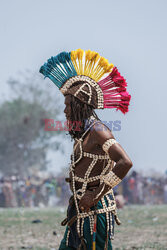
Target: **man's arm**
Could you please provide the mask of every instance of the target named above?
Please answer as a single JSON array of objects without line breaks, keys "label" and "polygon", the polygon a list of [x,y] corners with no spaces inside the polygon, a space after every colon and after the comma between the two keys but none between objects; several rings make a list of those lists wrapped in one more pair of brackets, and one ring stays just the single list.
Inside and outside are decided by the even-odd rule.
[{"label": "man's arm", "polygon": [[113,169],[113,173],[117,175],[119,178],[123,179],[133,164],[129,157],[125,151],[119,143],[115,138],[112,133],[108,128],[106,131],[106,126],[102,124],[102,129],[100,130],[96,130],[96,127],[93,131],[93,132],[98,144],[101,145],[102,149],[109,155],[110,159],[112,159],[116,163]]},{"label": "man's arm", "polygon": [[106,126],[102,124],[100,129],[96,129],[96,127],[94,127],[93,133],[93,137],[96,138],[96,141],[109,156],[112,160],[116,163],[113,169],[107,174],[103,176],[102,177],[102,184],[94,191],[96,192],[89,192],[80,200],[79,207],[84,207],[86,211],[88,211],[90,207],[97,203],[105,193],[115,186],[119,184],[126,175],[132,166],[133,164],[129,157],[125,151],[119,143],[117,142],[112,133],[109,129],[106,129]]}]

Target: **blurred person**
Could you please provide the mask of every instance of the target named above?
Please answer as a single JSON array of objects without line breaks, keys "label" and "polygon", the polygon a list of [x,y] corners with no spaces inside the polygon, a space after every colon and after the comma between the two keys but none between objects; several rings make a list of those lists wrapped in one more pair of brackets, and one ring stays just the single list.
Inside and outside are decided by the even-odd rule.
[{"label": "blurred person", "polygon": [[167,179],[165,180],[164,189],[164,194],[163,192],[164,196],[164,203],[167,204]]},{"label": "blurred person", "polygon": [[139,204],[143,204],[143,180],[141,176],[138,176],[137,184],[138,196],[138,200]]},{"label": "blurred person", "polygon": [[144,194],[145,204],[149,204],[150,206],[151,202],[151,196],[152,182],[151,177],[146,177],[145,187],[144,190]]},{"label": "blurred person", "polygon": [[131,175],[128,180],[129,194],[129,202],[133,204],[134,202],[134,198],[135,184],[135,180],[134,176]]},{"label": "blurred person", "polygon": [[117,206],[118,209],[123,208],[125,204],[125,200],[122,194],[116,193],[114,193]]},{"label": "blurred person", "polygon": [[[116,214],[116,205],[112,189],[123,179],[132,166],[132,162],[120,144],[117,142],[109,128],[103,124],[95,113],[94,109],[107,108],[116,108],[120,110],[124,113],[128,112],[128,106],[131,97],[126,90],[126,84],[125,80],[120,74],[117,69],[104,58],[102,58],[97,52],[86,51],[84,63],[83,62],[84,51],[79,49],[70,53],[63,52],[56,56],[51,58],[41,67],[40,71],[44,76],[48,77],[58,86],[65,97],[65,108],[64,112],[70,127],[69,133],[74,141],[73,152],[71,156],[71,163],[69,171],[69,179],[68,179],[73,196],[70,198],[67,213],[67,218],[61,223],[64,225],[68,224],[63,238],[60,245],[59,250],[82,249],[112,249],[111,239],[113,236],[114,220],[120,224]],[[108,72],[108,76],[99,82],[103,75]],[[100,62],[98,66],[94,67],[96,62]],[[82,70],[83,64],[85,68]]]},{"label": "blurred person", "polygon": [[5,207],[5,196],[3,190],[4,180],[3,177],[0,181],[0,207]]},{"label": "blurred person", "polygon": [[5,177],[4,180],[3,188],[2,188],[4,196],[5,196],[5,207],[15,207],[16,205],[16,203],[14,197],[15,197],[14,194],[12,187],[12,185],[11,181],[9,177]]},{"label": "blurred person", "polygon": [[42,199],[44,206],[48,206],[49,198],[48,191],[47,182],[48,181],[44,180],[42,186],[41,187],[41,191]]},{"label": "blurred person", "polygon": [[158,181],[157,186],[158,184],[158,204],[163,204],[163,199],[164,187],[163,180],[159,178]]},{"label": "blurred person", "polygon": [[17,187],[17,177],[13,175],[12,177],[11,175],[11,182],[13,193],[13,206],[16,207],[18,206],[17,201],[17,197],[16,193]]},{"label": "blurred person", "polygon": [[122,182],[123,194],[124,200],[125,198],[125,203],[128,204],[129,200],[130,193],[128,185],[128,178],[129,180],[128,176],[125,176],[125,177]]}]

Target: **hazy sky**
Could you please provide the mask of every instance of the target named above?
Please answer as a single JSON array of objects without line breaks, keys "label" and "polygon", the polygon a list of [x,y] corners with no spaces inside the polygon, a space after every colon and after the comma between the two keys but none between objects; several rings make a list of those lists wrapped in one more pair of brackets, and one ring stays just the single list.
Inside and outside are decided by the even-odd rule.
[{"label": "hazy sky", "polygon": [[[128,84],[128,90],[132,97],[128,113],[124,115],[119,111],[105,109],[97,112],[102,120],[121,120],[121,131],[113,132],[116,138],[126,151],[132,160],[134,169],[148,169],[152,168],[163,171],[167,170],[166,155],[167,142],[166,130],[167,126],[166,107],[167,79],[166,81],[167,41],[167,0],[119,0],[115,1],[109,0],[86,0],[82,1],[76,0],[63,0],[59,1],[55,0],[16,0],[12,1],[6,0],[0,0],[0,67],[1,71],[0,76],[0,88],[1,92],[4,96],[9,97],[6,82],[10,76],[14,77],[18,75],[20,71],[27,69],[34,71],[38,71],[40,66],[51,56],[53,56],[62,51],[70,51],[78,48],[89,49],[96,51],[113,63],[127,80]],[[59,168],[69,162],[69,156],[72,144],[67,139],[68,147],[67,157],[63,157],[59,154],[54,153],[55,159],[53,166],[57,172]],[[57,156],[60,164],[58,165]]]}]

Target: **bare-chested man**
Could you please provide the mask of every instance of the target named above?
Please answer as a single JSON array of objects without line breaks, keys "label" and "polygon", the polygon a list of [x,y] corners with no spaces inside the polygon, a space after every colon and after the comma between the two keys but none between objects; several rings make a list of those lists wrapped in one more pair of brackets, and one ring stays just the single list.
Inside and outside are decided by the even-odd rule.
[{"label": "bare-chested man", "polygon": [[[128,112],[128,108],[131,96],[126,90],[127,83],[125,79],[121,76],[116,67],[106,59],[94,51],[78,49],[70,52],[60,52],[57,56],[49,58],[47,62],[40,69],[40,73],[51,79],[65,97],[65,103],[66,107],[64,112],[69,123],[72,122],[72,129],[69,129],[69,133],[74,140],[74,145],[68,179],[73,195],[70,199],[67,213],[67,217],[62,223],[62,225],[67,225],[63,240],[61,242],[59,250],[91,249],[95,250],[112,249],[111,240],[114,234],[114,222],[120,223],[117,217],[116,210],[116,205],[113,193],[113,187],[119,184],[132,166],[132,162],[124,150],[114,137],[110,130],[99,119],[94,110],[107,108],[119,110],[124,114]],[[81,126],[78,130],[78,122]]]},{"label": "bare-chested man", "polygon": [[[73,218],[73,222],[66,230],[65,236],[61,243],[60,250],[65,249],[77,249],[80,244],[88,249],[92,249],[92,236],[90,226],[90,222],[88,219],[89,212],[96,209],[97,210],[104,208],[103,202],[105,202],[105,207],[109,207],[115,205],[113,201],[114,197],[111,189],[112,187],[104,182],[100,183],[100,176],[106,167],[110,159],[110,166],[104,172],[106,176],[112,170],[113,172],[121,181],[132,166],[132,162],[125,151],[115,139],[112,133],[99,119],[94,111],[89,105],[83,104],[73,96],[67,95],[65,98],[65,104],[66,106],[64,112],[68,121],[79,121],[82,123],[89,120],[91,121],[87,128],[80,131],[68,131],[75,140],[74,145],[75,150],[74,155],[74,161],[80,160],[75,165],[73,171],[71,168],[69,180],[72,192],[78,193],[77,202],[79,209],[79,214],[86,213],[88,214],[84,219],[83,226],[83,230],[79,224],[79,237],[77,230],[76,216],[77,212],[74,197],[71,198],[70,204],[68,210],[68,222]],[[97,221],[96,225],[97,229],[96,236],[96,249],[104,249],[108,244],[108,249],[113,249],[110,241],[110,237],[114,231],[106,228],[113,225],[107,225],[106,213],[104,212],[97,215]],[[86,180],[85,176],[88,170],[88,168],[91,164],[93,159],[93,155],[97,156],[101,155],[103,156],[107,155],[110,158],[102,159],[95,159],[93,167],[87,177],[87,180],[91,178],[97,177],[93,182],[93,180],[87,183],[84,194],[82,188]],[[110,139],[113,139],[114,144],[109,146],[106,154],[103,148],[105,142]],[[78,139],[82,137],[82,150]],[[82,229],[83,231],[82,240],[79,239]],[[73,177],[75,178],[74,183],[75,187],[73,189]],[[112,220],[112,209],[109,218]],[[68,236],[69,246],[66,245]],[[108,194],[107,199],[105,196],[106,192]],[[116,163],[114,167],[113,166],[114,161]],[[86,153],[90,153],[90,155],[86,155]],[[80,115],[80,121],[78,119]]]}]

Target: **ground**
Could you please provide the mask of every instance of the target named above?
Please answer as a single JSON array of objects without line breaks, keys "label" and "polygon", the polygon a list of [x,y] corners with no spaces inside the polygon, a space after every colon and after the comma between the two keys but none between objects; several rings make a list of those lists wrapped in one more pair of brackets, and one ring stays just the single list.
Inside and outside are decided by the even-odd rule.
[{"label": "ground", "polygon": [[[66,208],[56,208],[35,208],[27,209],[29,208],[9,209],[0,209],[0,250],[30,249],[35,250],[57,250],[65,228],[59,224],[65,218]],[[119,218],[123,224],[119,226],[116,225],[115,232],[115,238],[112,242],[114,250],[141,249],[157,249],[162,250],[167,249],[167,206],[163,205],[159,205],[155,206],[127,206],[123,209],[118,211]],[[38,223],[33,223],[34,219]]]}]

